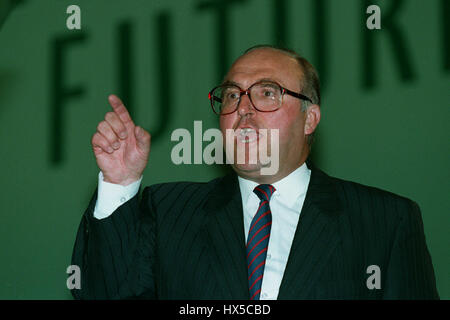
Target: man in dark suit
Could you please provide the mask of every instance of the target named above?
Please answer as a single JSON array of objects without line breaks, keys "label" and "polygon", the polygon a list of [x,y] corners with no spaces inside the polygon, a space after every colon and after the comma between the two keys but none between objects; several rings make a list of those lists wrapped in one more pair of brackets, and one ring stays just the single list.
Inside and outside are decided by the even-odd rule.
[{"label": "man in dark suit", "polygon": [[[317,73],[305,59],[291,51],[265,46],[250,48],[234,62],[222,84],[210,92],[211,105],[220,118],[220,128],[234,159],[238,159],[238,150],[244,150],[246,161],[232,163],[233,173],[206,183],[183,182],[154,185],[144,189],[140,198],[138,191],[150,149],[150,135],[142,128],[135,126],[122,102],[115,95],[109,98],[113,111],[106,114],[92,139],[93,150],[100,169],[98,189],[82,219],[75,243],[72,263],[81,267],[81,289],[72,289],[74,297],[84,299],[121,299],[130,298],[177,299],[438,299],[431,259],[427,249],[419,207],[412,201],[385,191],[330,177],[307,160],[314,131],[320,120],[320,91]],[[257,150],[264,139],[273,163],[249,160],[252,151]],[[263,174],[263,169],[272,165],[278,159],[276,173]],[[231,137],[226,135],[227,129],[235,133]]]}]

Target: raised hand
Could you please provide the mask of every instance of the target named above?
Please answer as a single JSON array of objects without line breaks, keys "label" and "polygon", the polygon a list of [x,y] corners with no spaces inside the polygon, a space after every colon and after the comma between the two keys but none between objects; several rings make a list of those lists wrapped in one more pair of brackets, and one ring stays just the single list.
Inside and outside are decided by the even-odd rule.
[{"label": "raised hand", "polygon": [[127,185],[139,179],[141,176],[147,164],[150,150],[150,142],[151,136],[147,131],[140,127],[135,125],[122,101],[116,95],[110,95],[108,99],[113,111],[106,113],[105,119],[98,124],[97,131],[93,136],[91,141],[93,150],[98,165],[104,176],[104,181],[117,184]]}]

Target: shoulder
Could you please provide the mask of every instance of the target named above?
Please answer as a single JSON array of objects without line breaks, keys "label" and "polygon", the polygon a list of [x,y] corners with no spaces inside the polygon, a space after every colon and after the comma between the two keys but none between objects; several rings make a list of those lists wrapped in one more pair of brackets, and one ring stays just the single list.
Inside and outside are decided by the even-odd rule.
[{"label": "shoulder", "polygon": [[380,259],[380,266],[388,259],[386,255],[390,250],[396,238],[415,237],[422,237],[423,231],[422,217],[418,205],[413,201],[403,196],[372,186],[328,176],[322,173],[330,189],[334,190],[334,196],[337,215],[336,215],[343,242],[347,244],[350,252],[364,248],[365,252],[363,256]]},{"label": "shoulder", "polygon": [[329,177],[333,184],[340,202],[345,211],[355,214],[362,215],[371,215],[384,220],[398,223],[401,220],[408,218],[420,219],[420,210],[418,204],[412,200],[408,198],[398,194],[372,186],[364,185],[360,183],[341,179],[334,177]]},{"label": "shoulder", "polygon": [[185,236],[194,237],[202,230],[203,226],[207,223],[210,212],[204,209],[205,205],[212,197],[213,191],[224,178],[219,178],[206,182],[197,182],[183,181],[157,184],[146,187],[143,191],[141,201],[141,211],[147,217],[151,218],[156,227],[160,243],[176,243],[171,240],[174,233]]},{"label": "shoulder", "polygon": [[201,202],[206,199],[211,191],[224,177],[219,178],[206,182],[200,182],[184,181],[174,182],[155,184],[147,187],[143,190],[142,197],[145,202],[151,202],[154,207],[163,208],[171,207],[188,202]]},{"label": "shoulder", "polygon": [[361,200],[367,200],[365,201],[373,200],[387,202],[393,202],[405,205],[410,205],[413,201],[408,198],[398,194],[372,186],[362,184],[357,182],[345,180],[334,177],[329,177],[332,179],[337,191],[341,196],[341,200],[347,203]]}]

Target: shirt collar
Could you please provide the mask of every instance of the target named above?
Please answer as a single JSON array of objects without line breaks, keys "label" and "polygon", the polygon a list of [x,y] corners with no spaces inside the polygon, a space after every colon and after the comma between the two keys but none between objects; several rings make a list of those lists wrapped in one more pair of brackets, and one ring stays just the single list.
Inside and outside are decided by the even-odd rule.
[{"label": "shirt collar", "polygon": [[[284,204],[290,207],[294,206],[300,197],[306,193],[311,172],[305,162],[302,165],[287,176],[280,180],[272,184],[276,190],[273,196],[280,197]],[[243,203],[247,203],[252,195],[254,195],[253,189],[259,184],[255,182],[238,176],[239,185],[243,202]]]}]

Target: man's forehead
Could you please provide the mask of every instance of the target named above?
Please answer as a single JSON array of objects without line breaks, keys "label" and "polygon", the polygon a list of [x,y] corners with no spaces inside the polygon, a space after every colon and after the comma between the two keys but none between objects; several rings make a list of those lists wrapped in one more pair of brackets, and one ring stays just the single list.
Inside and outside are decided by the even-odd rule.
[{"label": "man's forehead", "polygon": [[260,49],[255,49],[243,55],[236,60],[231,67],[224,80],[224,82],[234,82],[244,84],[239,82],[256,81],[263,79],[270,79],[279,82],[283,82],[287,81],[291,78],[296,81],[301,75],[301,70],[296,60],[279,50],[268,48],[262,48]]},{"label": "man's forehead", "polygon": [[241,67],[247,65],[261,65],[261,67],[269,68],[273,66],[281,66],[285,65],[287,66],[291,65],[295,63],[295,59],[291,57],[285,53],[279,50],[270,48],[261,48],[259,49],[255,49],[249,52],[248,52],[236,59],[231,68],[237,67]]}]

